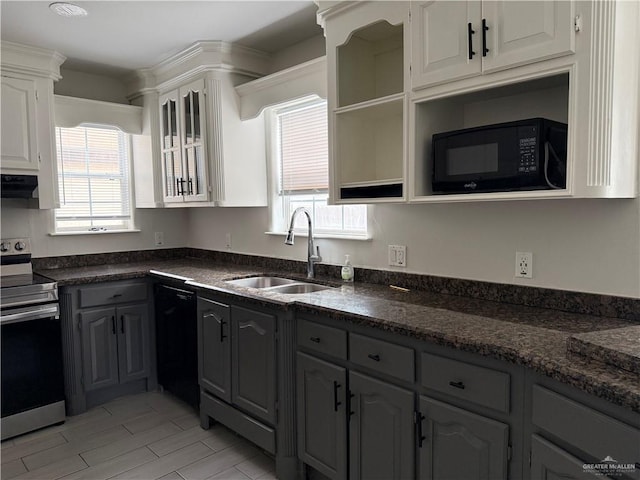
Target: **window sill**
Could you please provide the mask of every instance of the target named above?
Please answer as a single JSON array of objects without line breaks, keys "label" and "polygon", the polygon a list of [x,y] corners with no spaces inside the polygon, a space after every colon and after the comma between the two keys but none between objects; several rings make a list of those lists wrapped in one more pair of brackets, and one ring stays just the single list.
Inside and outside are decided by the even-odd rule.
[{"label": "window sill", "polygon": [[111,234],[134,233],[139,233],[142,231],[138,229],[128,229],[126,230],[116,230],[94,231],[80,231],[58,232],[51,232],[47,235],[52,236],[68,236],[91,235]]},{"label": "window sill", "polygon": [[[345,235],[326,233],[314,233],[314,239],[334,239],[338,240],[359,241],[372,241],[372,237],[369,235],[362,235],[358,236],[352,235]],[[268,231],[264,234],[268,235],[286,237],[287,233],[285,232],[280,232]],[[298,232],[294,232],[296,237],[302,237],[307,238],[308,234],[305,232]]]}]

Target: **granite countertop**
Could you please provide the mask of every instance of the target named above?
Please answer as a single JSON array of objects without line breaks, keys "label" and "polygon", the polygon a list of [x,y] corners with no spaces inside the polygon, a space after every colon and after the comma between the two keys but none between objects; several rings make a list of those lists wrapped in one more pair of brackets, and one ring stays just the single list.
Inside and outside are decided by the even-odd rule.
[{"label": "granite countertop", "polygon": [[305,280],[302,276],[256,268],[191,259],[181,259],[46,270],[37,272],[59,282],[59,286],[74,285],[142,277],[151,274],[185,282],[193,287],[211,289],[222,294],[241,295],[254,303],[295,309],[301,312],[320,313],[335,319],[372,327],[526,366],[540,373],[626,408],[640,413],[640,326],[627,320],[563,312],[556,310],[523,306],[424,291],[400,291],[382,285],[359,283],[344,285],[331,278],[317,278],[316,281],[338,287],[308,294],[285,295],[263,290],[230,286],[224,280],[267,274],[283,276]]}]

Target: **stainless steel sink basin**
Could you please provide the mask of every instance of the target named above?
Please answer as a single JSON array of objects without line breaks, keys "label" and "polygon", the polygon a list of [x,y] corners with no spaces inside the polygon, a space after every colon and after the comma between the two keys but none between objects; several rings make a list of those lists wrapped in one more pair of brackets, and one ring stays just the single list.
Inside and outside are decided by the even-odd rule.
[{"label": "stainless steel sink basin", "polygon": [[269,288],[269,292],[270,291],[282,294],[299,294],[308,293],[330,289],[333,288],[328,286],[309,283],[301,282],[296,283]]},{"label": "stainless steel sink basin", "polygon": [[265,276],[261,276],[257,277],[252,277],[233,280],[227,280],[226,282],[233,285],[241,287],[256,288],[263,289],[278,286],[283,286],[289,284],[295,283],[298,281],[285,278]]},{"label": "stainless steel sink basin", "polygon": [[255,288],[282,294],[303,294],[330,289],[333,287],[279,277],[263,276],[251,277],[225,281],[228,283],[235,286],[251,288]]}]

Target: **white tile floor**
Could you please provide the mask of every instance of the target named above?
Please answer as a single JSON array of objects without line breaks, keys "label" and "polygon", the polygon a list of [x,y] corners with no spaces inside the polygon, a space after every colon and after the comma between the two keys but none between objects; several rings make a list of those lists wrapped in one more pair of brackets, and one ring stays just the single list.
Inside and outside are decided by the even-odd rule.
[{"label": "white tile floor", "polygon": [[273,459],[261,452],[257,447],[218,424],[205,431],[199,427],[199,415],[190,407],[168,394],[154,392],[123,397],[74,417],[68,417],[64,425],[51,427],[2,442],[0,450],[1,466],[1,480],[16,479],[52,480],[59,479],[76,479],[99,480],[105,479],[220,480],[271,480],[276,478]]}]

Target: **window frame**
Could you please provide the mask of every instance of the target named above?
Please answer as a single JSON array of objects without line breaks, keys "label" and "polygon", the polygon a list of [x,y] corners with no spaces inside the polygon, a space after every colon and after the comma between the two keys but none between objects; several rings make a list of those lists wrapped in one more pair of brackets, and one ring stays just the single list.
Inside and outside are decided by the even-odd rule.
[{"label": "window frame", "polygon": [[[54,125],[55,139],[54,146],[56,154],[55,158],[57,166],[56,185],[60,200],[60,206],[52,210],[51,221],[51,236],[64,235],[87,235],[116,233],[139,232],[140,230],[136,228],[134,198],[133,155],[132,135],[118,125],[105,123],[83,122],[73,126],[66,126]],[[93,221],[100,220],[92,216],[87,219],[92,223],[89,227],[61,229],[58,223],[58,212],[62,207],[64,195],[63,188],[59,180],[64,175],[60,168],[58,154],[58,147],[59,129],[71,129],[73,128],[91,128],[117,131],[123,136],[124,144],[122,148],[126,154],[126,160],[120,159],[123,169],[123,174],[121,178],[125,178],[128,185],[128,204],[129,215],[123,217],[122,226],[102,227],[93,225]],[[80,177],[86,178],[99,177],[95,175],[80,175]]]},{"label": "window frame", "polygon": [[[327,100],[316,95],[309,95],[297,99],[270,106],[265,112],[265,119],[268,173],[267,177],[268,186],[269,231],[265,234],[274,235],[286,235],[288,228],[292,209],[287,208],[286,201],[281,200],[283,196],[290,197],[297,195],[281,195],[280,180],[280,173],[281,167],[278,122],[278,114],[311,106],[316,103],[324,102],[326,106]],[[314,211],[310,212],[313,218],[314,238],[331,238],[351,240],[371,240],[370,209],[368,205],[362,204],[365,209],[366,223],[366,230],[362,232],[341,230],[319,229],[314,217]],[[344,226],[344,208],[355,205],[330,205],[329,200],[330,185],[328,184],[327,191],[315,193],[311,192],[300,193],[299,197],[310,196],[326,196],[326,205],[343,208],[342,222]],[[299,225],[304,223],[304,227],[298,226],[294,229],[296,236],[306,237],[308,232],[306,218],[305,216],[298,216],[295,222]]]}]

